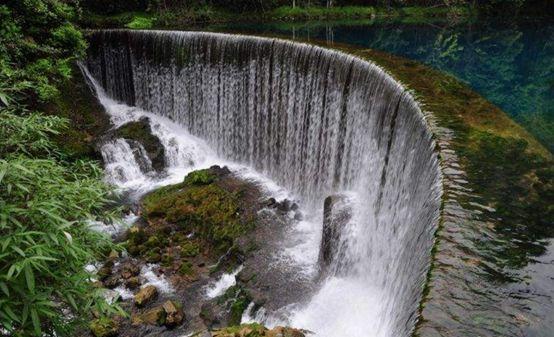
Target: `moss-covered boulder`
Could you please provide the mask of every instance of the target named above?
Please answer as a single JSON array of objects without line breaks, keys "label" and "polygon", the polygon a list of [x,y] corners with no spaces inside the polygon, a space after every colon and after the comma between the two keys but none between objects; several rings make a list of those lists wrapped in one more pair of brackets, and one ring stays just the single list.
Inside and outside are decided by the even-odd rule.
[{"label": "moss-covered boulder", "polygon": [[162,306],[165,312],[166,316],[165,325],[169,327],[173,327],[181,324],[184,318],[184,316],[181,304],[174,301],[166,301]]},{"label": "moss-covered boulder", "polygon": [[[249,231],[254,225],[254,214],[248,207],[247,199],[248,191],[252,186],[233,177],[227,169],[215,166],[209,169],[196,171],[189,174],[182,183],[161,188],[147,195],[142,201],[144,215],[149,223],[162,223],[175,225],[172,229],[180,234],[171,238],[180,240],[179,244],[184,255],[194,256],[199,252],[198,243],[199,241],[214,252],[220,254],[228,250],[233,244],[235,239]],[[136,233],[133,240],[135,245],[142,245],[142,250],[147,249],[149,243],[157,239],[150,237],[144,242],[138,242],[144,239],[140,233]],[[191,240],[193,234],[197,241]]]},{"label": "moss-covered boulder", "polygon": [[88,325],[92,333],[95,337],[114,337],[118,335],[118,331],[119,327],[118,322],[113,319],[107,317],[103,317],[94,320]]},{"label": "moss-covered boulder", "polygon": [[158,292],[156,287],[152,285],[148,285],[140,289],[134,297],[135,304],[139,307],[141,307],[155,299],[157,296]]},{"label": "moss-covered boulder", "polygon": [[162,306],[158,306],[154,308],[149,310],[144,313],[139,315],[134,315],[131,319],[134,326],[146,324],[147,325],[156,325],[160,326],[165,324],[166,320],[166,313]]},{"label": "moss-covered boulder", "polygon": [[145,150],[152,164],[152,168],[157,171],[162,171],[165,167],[165,149],[159,138],[152,133],[152,131],[149,118],[143,117],[137,121],[129,122],[118,128],[115,132],[115,136],[119,138],[123,138],[129,141],[139,143]]}]

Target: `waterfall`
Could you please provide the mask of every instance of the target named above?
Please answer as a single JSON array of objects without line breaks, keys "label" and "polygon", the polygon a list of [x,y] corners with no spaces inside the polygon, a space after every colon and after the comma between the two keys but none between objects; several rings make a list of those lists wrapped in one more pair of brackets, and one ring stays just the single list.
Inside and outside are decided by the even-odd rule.
[{"label": "waterfall", "polygon": [[170,120],[182,126],[189,133],[204,140],[220,158],[250,166],[300,197],[305,204],[314,209],[321,209],[325,196],[346,192],[352,201],[353,216],[341,233],[342,247],[341,274],[328,274],[310,301],[290,310],[289,323],[315,331],[320,336],[372,336],[393,337],[408,336],[414,329],[423,287],[430,262],[430,252],[440,212],[441,176],[435,145],[422,113],[411,95],[402,86],[374,64],[346,54],[309,45],[280,40],[233,35],[193,32],[108,30],[92,32],[89,37],[90,51],[86,64],[91,74],[112,98]]}]

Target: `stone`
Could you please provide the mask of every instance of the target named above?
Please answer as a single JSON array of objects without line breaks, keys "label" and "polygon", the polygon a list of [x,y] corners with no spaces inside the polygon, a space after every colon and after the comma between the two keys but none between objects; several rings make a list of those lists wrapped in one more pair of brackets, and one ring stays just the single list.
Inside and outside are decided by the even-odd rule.
[{"label": "stone", "polygon": [[162,306],[166,314],[165,325],[169,327],[174,327],[181,324],[184,318],[184,316],[181,305],[172,301],[166,301]]},{"label": "stone", "polygon": [[[136,121],[130,122],[119,127],[115,132],[115,137],[120,137],[126,139],[136,155],[140,150],[137,144],[140,144],[146,153],[150,161],[152,168],[157,171],[162,171],[165,167],[166,164],[165,159],[165,149],[159,138],[152,133],[152,131],[149,118],[144,117]],[[135,158],[140,164],[141,158]]]},{"label": "stone", "polygon": [[285,199],[279,203],[277,203],[277,209],[282,212],[285,213],[290,211],[291,209],[291,202],[287,199]]},{"label": "stone", "polygon": [[207,327],[212,328],[220,326],[222,320],[221,318],[221,314],[218,309],[221,309],[216,307],[215,303],[210,302],[206,302],[202,304],[200,314],[199,316]]},{"label": "stone", "polygon": [[140,268],[138,264],[131,262],[129,262],[124,264],[122,268],[121,277],[124,279],[128,279],[135,276],[139,275],[140,271]]},{"label": "stone", "polygon": [[111,250],[109,255],[107,259],[110,261],[114,261],[118,259],[119,257],[119,253],[117,251],[113,250]]},{"label": "stone", "polygon": [[110,318],[102,317],[104,318],[99,318],[92,321],[89,325],[90,330],[95,337],[114,337],[118,335],[119,328],[118,323],[114,320]]},{"label": "stone", "polygon": [[140,315],[134,316],[132,319],[132,325],[139,325],[143,324],[160,326],[166,324],[166,312],[162,306],[158,306],[152,309],[151,309]]},{"label": "stone", "polygon": [[114,274],[105,279],[104,279],[103,283],[104,287],[111,289],[113,289],[120,285],[121,281],[120,277],[118,275]]},{"label": "stone", "polygon": [[135,304],[140,307],[151,301],[157,297],[158,292],[156,287],[152,285],[147,285],[139,290],[135,296],[134,295]]},{"label": "stone", "polygon": [[141,286],[139,285],[141,284],[140,280],[138,276],[134,276],[129,278],[125,281],[125,286],[130,289],[132,290],[136,289]]},{"label": "stone", "polygon": [[112,261],[108,261],[97,271],[97,275],[100,280],[103,281],[105,280],[112,275],[113,271],[113,265],[114,265]]},{"label": "stone", "polygon": [[306,332],[302,330],[292,328],[288,327],[280,327],[280,326],[272,329],[266,332],[264,336],[267,337],[306,337]]},{"label": "stone", "polygon": [[340,259],[340,236],[343,229],[348,223],[352,216],[352,211],[347,198],[342,195],[333,195],[327,197],[324,202],[323,227],[319,258],[319,265],[321,270],[324,271],[328,268],[335,259]]},{"label": "stone", "polygon": [[270,198],[266,201],[266,205],[267,207],[271,207],[275,206],[276,202],[277,203],[275,198],[272,197]]}]

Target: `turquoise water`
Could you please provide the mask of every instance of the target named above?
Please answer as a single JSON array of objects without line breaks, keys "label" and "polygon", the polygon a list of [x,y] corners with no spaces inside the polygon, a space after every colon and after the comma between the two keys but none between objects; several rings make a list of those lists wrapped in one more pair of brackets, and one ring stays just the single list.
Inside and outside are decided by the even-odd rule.
[{"label": "turquoise water", "polygon": [[554,150],[554,23],[542,20],[529,20],[518,22],[507,19],[451,26],[447,24],[421,24],[381,23],[372,21],[358,22],[343,22],[291,24],[236,24],[217,28],[252,33],[278,34],[299,38],[325,40],[356,45],[381,50],[422,62],[433,67],[452,74],[469,85],[483,96],[506,112],[514,119],[525,127],[553,152]]}]

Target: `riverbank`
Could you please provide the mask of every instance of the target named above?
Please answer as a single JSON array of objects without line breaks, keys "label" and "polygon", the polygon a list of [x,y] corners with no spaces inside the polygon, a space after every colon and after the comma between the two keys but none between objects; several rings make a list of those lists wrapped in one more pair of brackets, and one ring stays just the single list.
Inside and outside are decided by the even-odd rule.
[{"label": "riverbank", "polygon": [[265,12],[252,12],[238,13],[223,9],[207,6],[196,8],[179,8],[171,11],[151,12],[126,12],[113,15],[101,15],[94,13],[86,13],[81,20],[81,25],[90,28],[123,28],[140,29],[184,27],[194,25],[211,24],[233,22],[291,22],[370,19],[383,19],[411,23],[444,21],[448,20],[453,23],[466,22],[473,19],[478,12],[467,7],[414,7],[388,8],[367,6],[323,7],[314,6],[308,7],[296,7],[284,6]]}]

